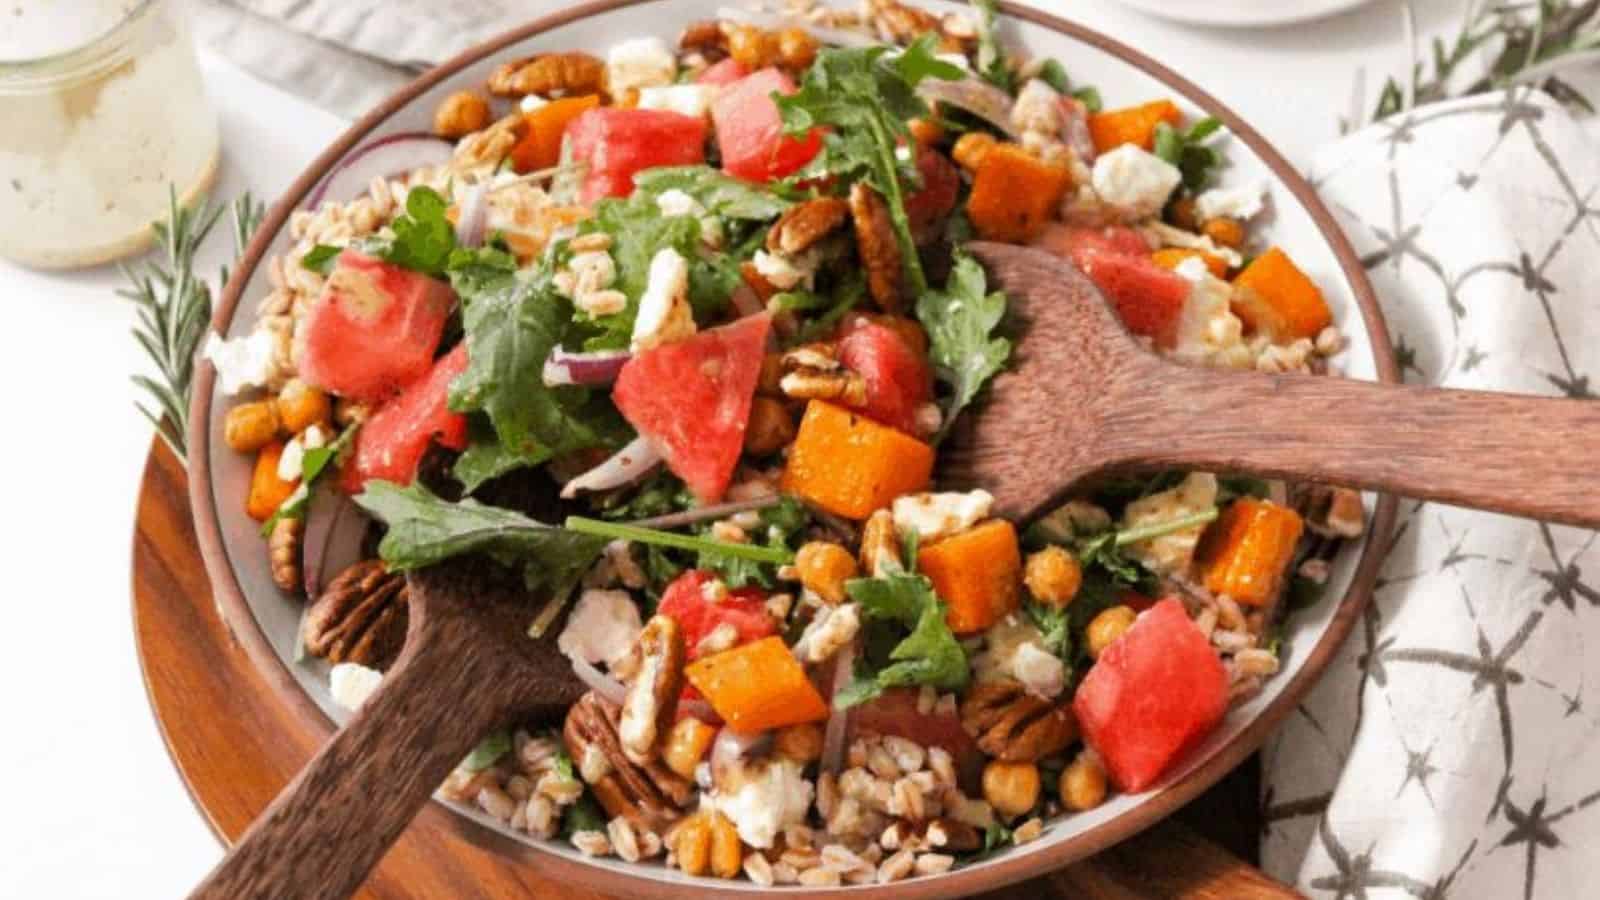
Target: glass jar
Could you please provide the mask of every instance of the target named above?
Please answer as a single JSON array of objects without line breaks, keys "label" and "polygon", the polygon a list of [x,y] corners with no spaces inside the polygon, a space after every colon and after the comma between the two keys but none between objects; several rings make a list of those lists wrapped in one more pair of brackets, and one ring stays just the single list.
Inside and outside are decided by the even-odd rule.
[{"label": "glass jar", "polygon": [[144,250],[153,239],[152,223],[165,218],[170,188],[182,203],[192,202],[215,179],[219,153],[218,121],[201,82],[191,42],[175,4],[167,0],[5,0],[0,11],[0,256],[38,268],[70,268],[103,263]]}]

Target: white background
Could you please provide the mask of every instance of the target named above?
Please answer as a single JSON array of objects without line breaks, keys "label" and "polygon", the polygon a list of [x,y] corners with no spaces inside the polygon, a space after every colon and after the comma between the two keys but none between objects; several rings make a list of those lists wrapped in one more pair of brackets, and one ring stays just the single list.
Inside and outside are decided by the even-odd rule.
[{"label": "white background", "polygon": [[[10,633],[0,657],[4,701],[0,769],[10,784],[0,811],[0,898],[178,897],[216,861],[221,851],[189,800],[164,750],[146,699],[132,639],[129,588],[130,547],[136,492],[151,436],[126,377],[144,364],[129,334],[134,310],[111,293],[122,281],[114,269],[52,276],[0,264],[0,307],[7,315],[0,376],[0,493],[8,502],[0,523],[0,599]],[[1406,67],[1398,4],[1387,0],[1327,21],[1275,30],[1221,31],[1171,25],[1104,2],[1040,2],[1042,6],[1116,35],[1180,71],[1230,105],[1302,167],[1314,147],[1336,135],[1338,117],[1349,110],[1356,69],[1368,68],[1369,101],[1383,75]],[[224,163],[220,197],[246,187],[270,199],[343,127],[341,120],[245,76],[224,60],[202,54],[202,67],[223,121]],[[1455,27],[1459,0],[1417,3],[1424,34]],[[209,256],[220,262],[225,241],[218,239]]]}]

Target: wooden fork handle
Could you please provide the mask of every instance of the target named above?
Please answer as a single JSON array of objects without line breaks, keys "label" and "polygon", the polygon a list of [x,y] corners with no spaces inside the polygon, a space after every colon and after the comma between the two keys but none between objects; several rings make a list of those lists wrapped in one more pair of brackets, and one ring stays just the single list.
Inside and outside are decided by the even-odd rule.
[{"label": "wooden fork handle", "polygon": [[507,718],[515,702],[515,678],[506,676],[503,665],[480,646],[473,648],[468,629],[444,626],[408,636],[406,650],[356,716],[333,737],[257,819],[228,854],[190,895],[193,900],[342,900],[352,894],[452,770],[482,735]]},{"label": "wooden fork handle", "polygon": [[1204,370],[1160,363],[1150,376],[1180,381],[1148,396],[1184,398],[1181,409],[1134,401],[1112,415],[1105,432],[1115,447],[1108,455],[1137,464],[1245,472],[1364,488],[1457,505],[1589,527],[1600,526],[1600,402],[1382,384],[1346,379]]}]

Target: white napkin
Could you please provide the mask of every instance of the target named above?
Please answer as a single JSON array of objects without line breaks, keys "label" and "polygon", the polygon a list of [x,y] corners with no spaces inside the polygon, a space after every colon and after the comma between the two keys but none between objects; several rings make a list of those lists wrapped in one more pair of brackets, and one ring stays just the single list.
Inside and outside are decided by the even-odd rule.
[{"label": "white napkin", "polygon": [[[1366,616],[1320,683],[1266,749],[1264,866],[1315,898],[1573,898],[1599,895],[1594,854],[1600,846],[1600,552],[1594,532],[1402,500],[1399,529]],[[1573,119],[1544,94],[1522,89],[1427,106],[1367,128],[1319,152],[1311,176],[1355,243],[1380,298],[1408,382],[1590,398],[1600,358],[1600,270],[1600,156]]]}]

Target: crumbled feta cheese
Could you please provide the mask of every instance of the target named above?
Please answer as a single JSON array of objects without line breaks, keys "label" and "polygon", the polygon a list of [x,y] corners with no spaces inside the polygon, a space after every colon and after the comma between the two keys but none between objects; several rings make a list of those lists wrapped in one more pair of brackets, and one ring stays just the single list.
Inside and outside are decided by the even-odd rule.
[{"label": "crumbled feta cheese", "polygon": [[964,493],[924,493],[899,497],[892,502],[892,514],[896,529],[902,533],[916,533],[921,541],[928,541],[965,531],[990,514],[994,498],[986,491],[980,489]]},{"label": "crumbled feta cheese", "polygon": [[381,672],[356,663],[342,662],[333,666],[329,675],[329,689],[333,699],[339,706],[352,712],[360,708],[379,686],[383,677]]},{"label": "crumbled feta cheese", "polygon": [[1174,271],[1193,283],[1180,315],[1175,344],[1170,354],[1174,358],[1187,363],[1237,368],[1248,368],[1254,365],[1254,355],[1244,338],[1242,321],[1230,310],[1231,286],[1211,274],[1202,259],[1192,257],[1182,261]]},{"label": "crumbled feta cheese", "polygon": [[1176,167],[1134,144],[1125,144],[1096,158],[1091,175],[1092,186],[1099,199],[1115,209],[1123,221],[1136,221],[1158,215],[1171,194],[1181,181],[1181,173]]},{"label": "crumbled feta cheese", "polygon": [[221,389],[225,395],[232,396],[251,388],[265,386],[271,378],[274,371],[274,342],[271,334],[261,329],[245,336],[224,340],[214,332],[209,334],[202,355],[215,366]]},{"label": "crumbled feta cheese", "polygon": [[1023,684],[1026,689],[1046,699],[1052,699],[1064,690],[1066,674],[1063,662],[1044,647],[1043,636],[1039,629],[1019,615],[1011,614],[991,628],[984,636],[984,650],[973,657],[973,672],[980,681],[1015,680]]},{"label": "crumbled feta cheese", "polygon": [[639,610],[627,591],[590,589],[582,592],[557,642],[558,649],[569,658],[580,658],[589,663],[610,663],[628,652],[642,629]]},{"label": "crumbled feta cheese", "polygon": [[1056,136],[1061,130],[1063,123],[1063,111],[1060,94],[1046,82],[1037,77],[1028,81],[1019,92],[1010,112],[1011,125],[1019,133],[1033,132]]},{"label": "crumbled feta cheese", "polygon": [[1167,224],[1158,220],[1152,220],[1140,226],[1139,230],[1146,240],[1158,247],[1173,247],[1198,250],[1221,258],[1231,267],[1236,268],[1242,265],[1243,259],[1235,250],[1215,243],[1209,236],[1193,233]]},{"label": "crumbled feta cheese", "polygon": [[785,758],[774,757],[729,768],[716,781],[716,788],[710,798],[711,805],[731,820],[744,843],[758,849],[770,848],[785,826],[803,824],[812,801],[813,785],[804,778],[802,764]]},{"label": "crumbled feta cheese", "polygon": [[631,340],[631,349],[636,352],[686,338],[694,334],[696,329],[688,297],[688,262],[673,248],[663,248],[653,257],[649,268],[647,286],[641,297]]},{"label": "crumbled feta cheese", "polygon": [[305,447],[300,437],[295,437],[286,443],[278,461],[277,476],[282,482],[296,482],[301,478]]},{"label": "crumbled feta cheese", "polygon": [[519,108],[522,113],[531,113],[539,109],[548,104],[547,100],[535,94],[528,94],[521,98],[519,102]]},{"label": "crumbled feta cheese", "polygon": [[[1121,528],[1129,528],[1164,523],[1211,509],[1216,505],[1218,486],[1216,477],[1208,473],[1190,473],[1177,487],[1141,498],[1128,504],[1122,517]],[[1126,545],[1126,553],[1159,575],[1178,574],[1189,567],[1196,546],[1205,526],[1200,524],[1155,538]]]},{"label": "crumbled feta cheese", "polygon": [[656,201],[659,210],[663,217],[695,216],[704,214],[705,210],[697,200],[686,192],[675,188],[663,192],[657,196]]},{"label": "crumbled feta cheese", "polygon": [[768,282],[780,290],[790,290],[803,283],[809,288],[821,259],[811,249],[795,256],[769,253],[764,250],[757,250],[752,259],[756,271]]},{"label": "crumbled feta cheese", "polygon": [[703,118],[709,114],[711,103],[716,95],[716,86],[699,84],[673,84],[662,86],[650,86],[641,88],[637,106],[642,109],[659,109],[675,112],[695,118]]},{"label": "crumbled feta cheese", "polygon": [[607,56],[607,90],[613,96],[621,96],[630,89],[669,85],[675,80],[677,68],[675,56],[665,42],[654,36],[621,42],[610,49]]},{"label": "crumbled feta cheese", "polygon": [[1222,217],[1229,217],[1244,221],[1256,216],[1262,209],[1267,187],[1263,182],[1231,188],[1214,188],[1197,195],[1195,210],[1201,220]]}]

